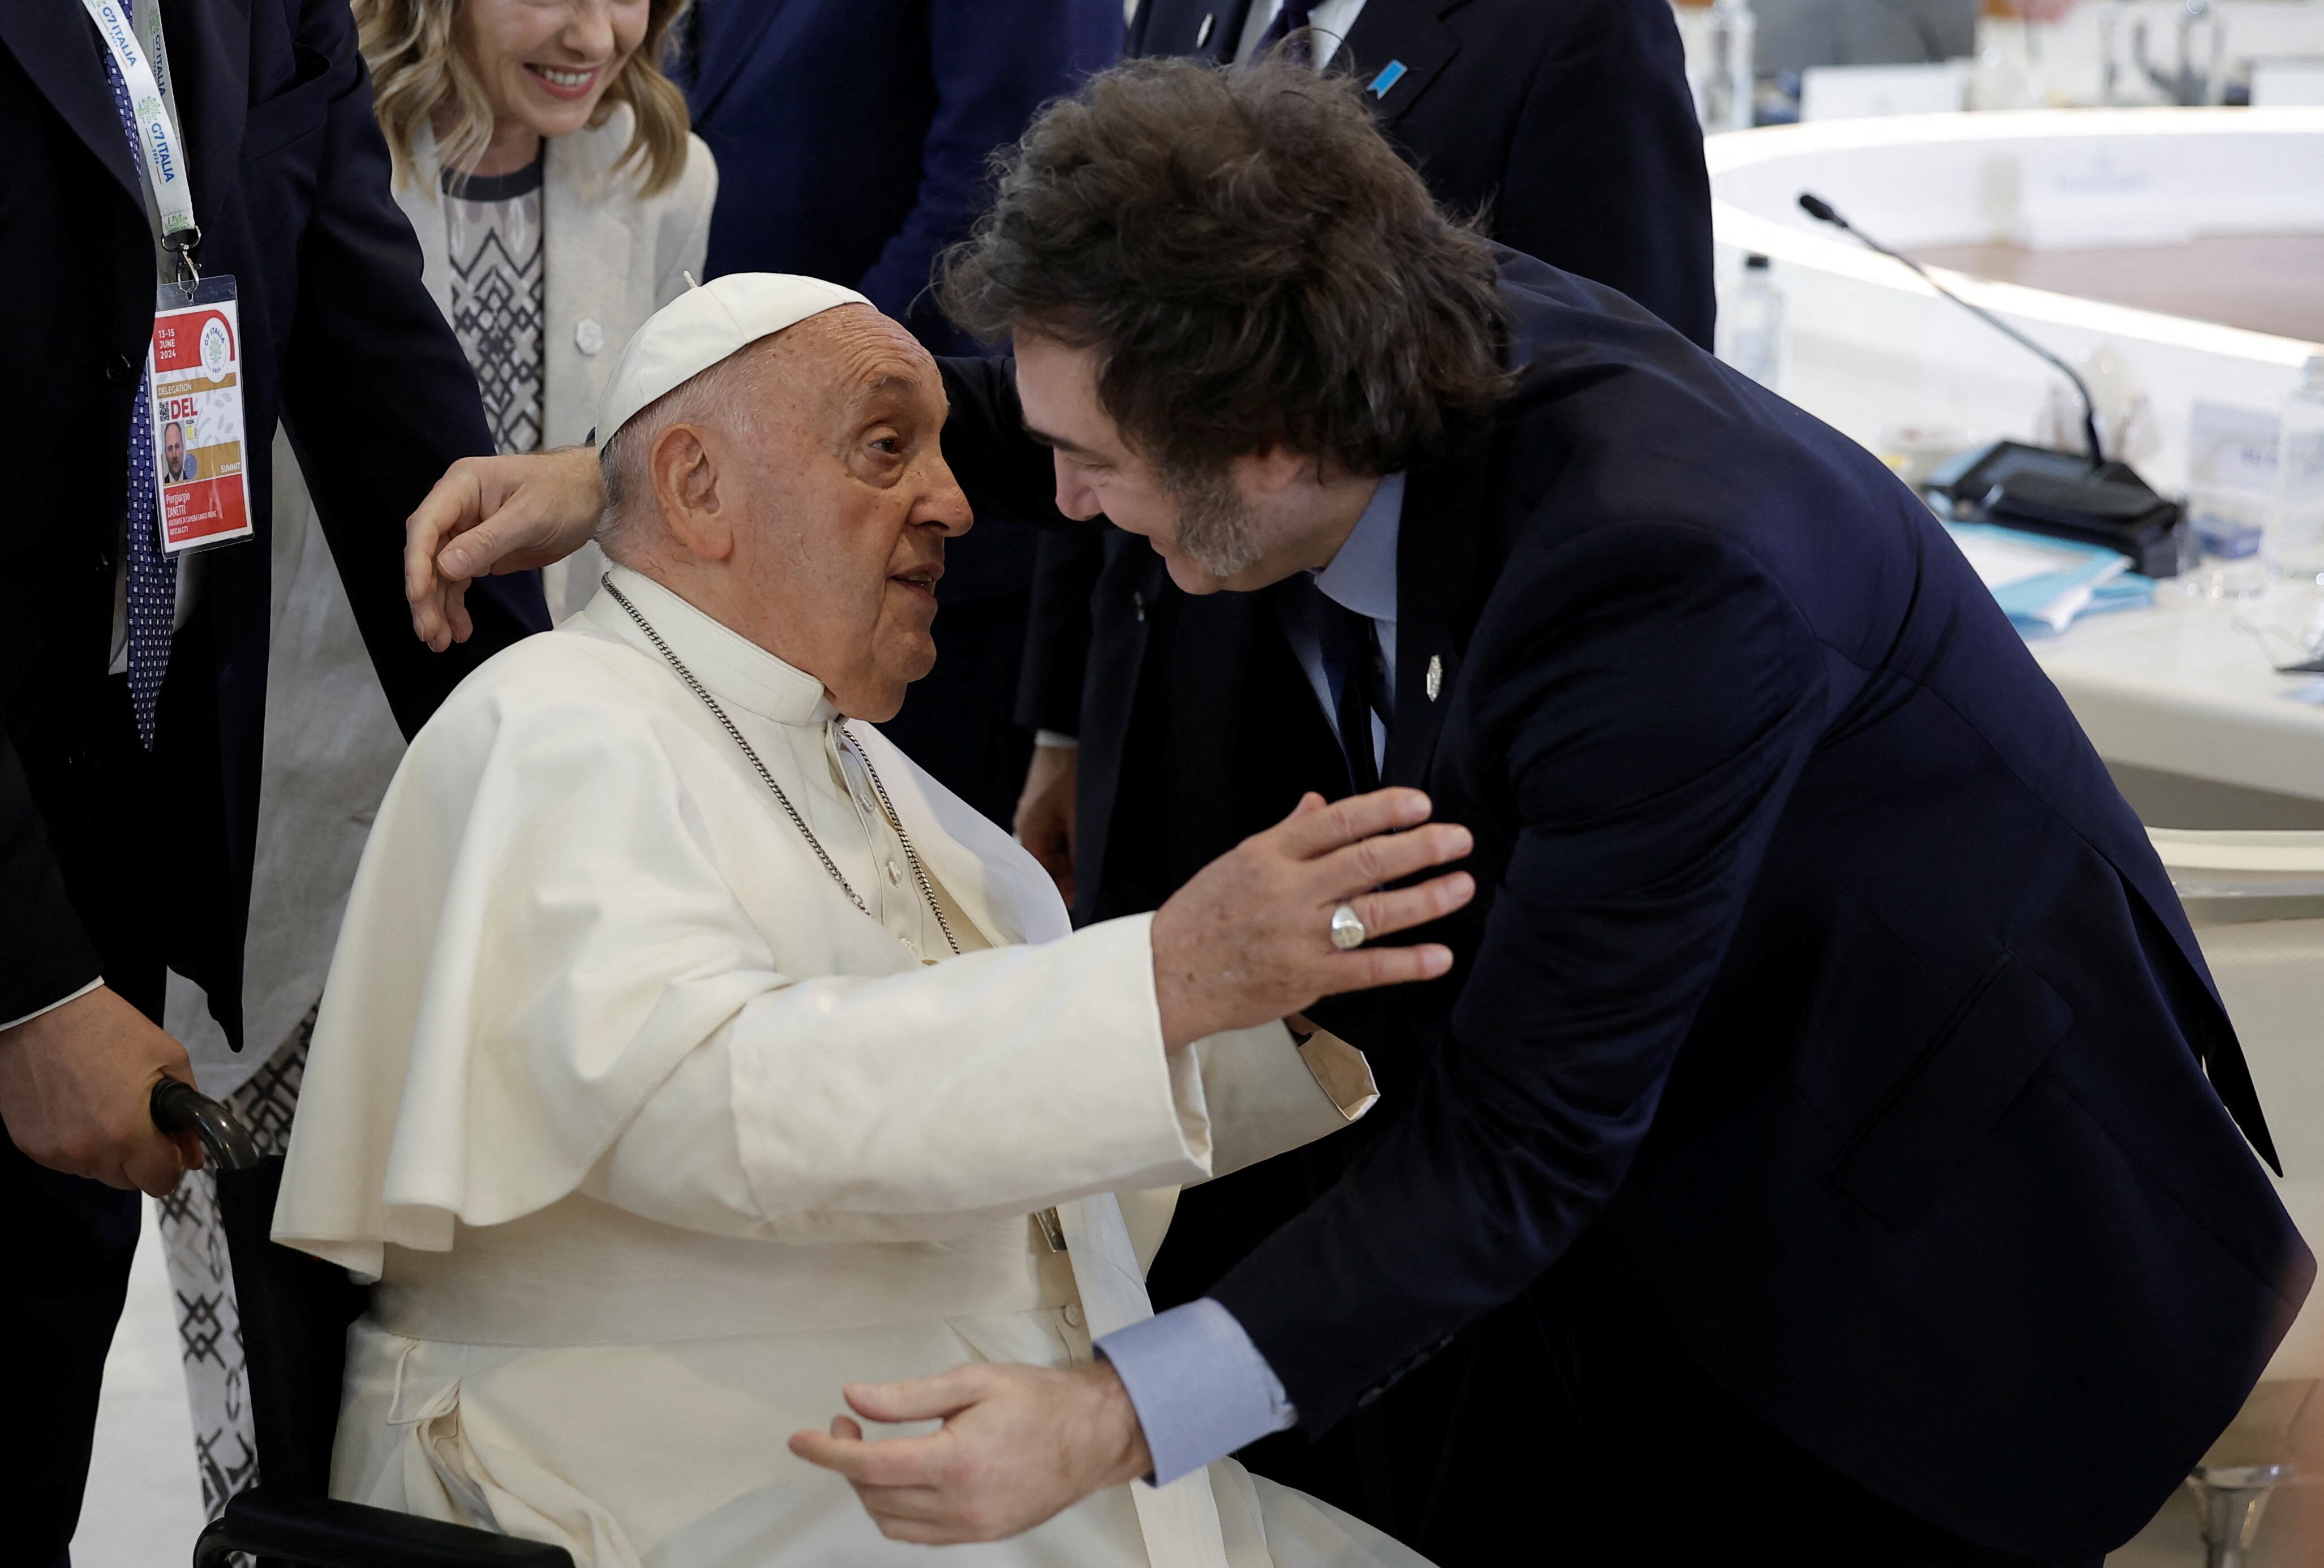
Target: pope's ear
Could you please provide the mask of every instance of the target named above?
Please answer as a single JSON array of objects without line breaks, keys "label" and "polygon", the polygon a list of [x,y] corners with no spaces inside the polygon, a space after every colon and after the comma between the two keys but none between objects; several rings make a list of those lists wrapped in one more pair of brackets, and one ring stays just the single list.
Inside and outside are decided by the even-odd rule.
[{"label": "pope's ear", "polygon": [[733,551],[733,520],[723,506],[716,463],[700,429],[684,422],[669,425],[657,435],[649,454],[649,465],[659,510],[673,537],[692,554],[703,559],[724,560]]}]

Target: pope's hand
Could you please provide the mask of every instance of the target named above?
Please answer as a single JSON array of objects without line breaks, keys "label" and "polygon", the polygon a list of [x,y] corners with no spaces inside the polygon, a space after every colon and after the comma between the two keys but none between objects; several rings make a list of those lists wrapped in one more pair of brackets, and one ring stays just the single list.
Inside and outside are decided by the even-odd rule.
[{"label": "pope's hand", "polygon": [[992,1362],[964,1365],[935,1378],[889,1384],[848,1384],[842,1389],[849,1406],[863,1418],[890,1423],[940,1418],[944,1426],[931,1434],[868,1442],[856,1420],[835,1417],[829,1434],[800,1431],[788,1444],[797,1456],[845,1475],[882,1534],[895,1540],[932,1545],[1002,1539],[1031,1528],[1087,1495],[1148,1473],[1152,1464],[1134,1408],[1112,1366],[1103,1361],[1066,1370]]},{"label": "pope's hand", "polygon": [[407,521],[404,561],[407,594],[416,634],[438,652],[469,636],[474,627],[463,603],[466,586],[475,576],[537,568],[564,558],[593,538],[604,503],[596,449],[578,446],[540,454],[463,458],[452,466]]},{"label": "pope's hand", "polygon": [[1470,853],[1471,835],[1458,825],[1429,824],[1430,799],[1416,789],[1389,789],[1326,805],[1311,793],[1277,826],[1254,835],[1198,872],[1155,914],[1150,934],[1165,1047],[1175,1049],[1221,1030],[1254,1027],[1300,1011],[1322,996],[1441,976],[1452,964],[1450,949],[1436,944],[1336,948],[1329,935],[1335,907],[1349,903],[1371,939],[1433,921],[1469,903],[1476,890],[1467,872],[1452,872],[1406,889],[1374,890]]}]

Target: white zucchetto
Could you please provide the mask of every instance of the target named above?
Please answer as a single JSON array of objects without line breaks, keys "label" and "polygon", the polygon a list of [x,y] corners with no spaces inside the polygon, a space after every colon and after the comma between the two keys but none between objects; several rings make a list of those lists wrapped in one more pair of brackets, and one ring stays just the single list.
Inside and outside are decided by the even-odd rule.
[{"label": "white zucchetto", "polygon": [[727,274],[680,294],[649,318],[622,347],[605,388],[595,429],[595,443],[602,447],[636,413],[665,394],[749,345],[838,305],[871,303],[862,293],[819,279],[790,274],[744,272]]}]

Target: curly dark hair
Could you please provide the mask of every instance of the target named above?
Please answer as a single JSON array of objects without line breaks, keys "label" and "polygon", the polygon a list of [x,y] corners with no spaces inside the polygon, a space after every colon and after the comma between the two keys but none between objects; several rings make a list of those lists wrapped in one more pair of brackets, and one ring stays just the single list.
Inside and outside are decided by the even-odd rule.
[{"label": "curly dark hair", "polygon": [[1138,60],[1093,78],[1077,94],[1045,106],[1017,147],[997,154],[998,197],[969,237],[941,258],[938,300],[953,321],[988,344],[1023,329],[1100,353],[1099,397],[1129,441],[1170,475],[1199,475],[1273,440],[1365,474],[1390,473],[1444,449],[1461,420],[1489,410],[1510,383],[1499,358],[1507,334],[1490,247],[1471,225],[1451,219],[1380,134],[1351,79],[1279,59],[1227,69],[1180,60]]}]

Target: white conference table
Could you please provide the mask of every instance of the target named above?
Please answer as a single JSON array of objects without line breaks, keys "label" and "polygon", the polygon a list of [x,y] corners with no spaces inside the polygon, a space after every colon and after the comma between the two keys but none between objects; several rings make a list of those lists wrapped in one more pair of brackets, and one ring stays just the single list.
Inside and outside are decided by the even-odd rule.
[{"label": "white conference table", "polygon": [[[2122,770],[2144,770],[2227,789],[2324,804],[2324,677],[2279,676],[2274,665],[2293,662],[2324,626],[2324,591],[2279,582],[2251,600],[2193,597],[2171,580],[2158,583],[2154,605],[2088,617],[2059,635],[2029,644],[2106,761]],[[2213,824],[2189,821],[2169,826],[2244,826],[2225,820]]]}]

